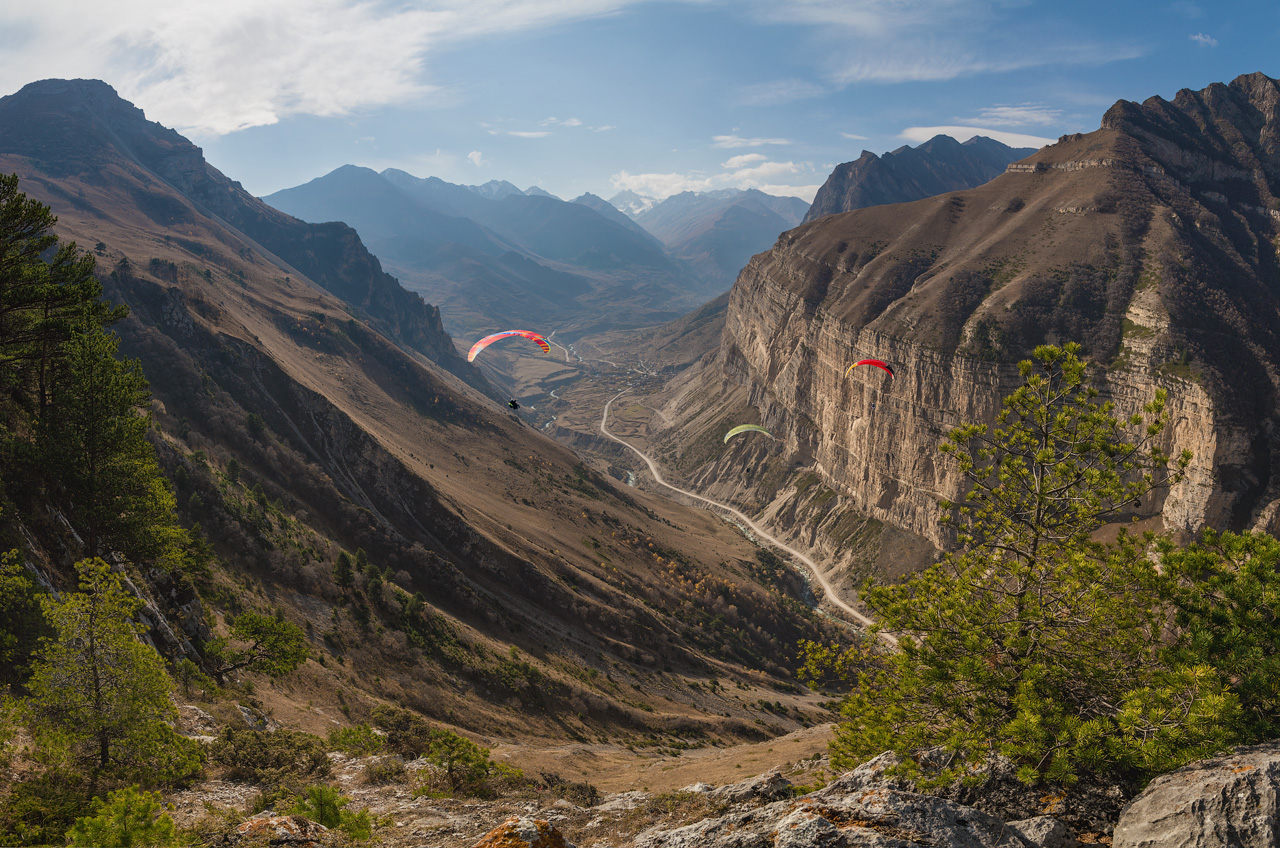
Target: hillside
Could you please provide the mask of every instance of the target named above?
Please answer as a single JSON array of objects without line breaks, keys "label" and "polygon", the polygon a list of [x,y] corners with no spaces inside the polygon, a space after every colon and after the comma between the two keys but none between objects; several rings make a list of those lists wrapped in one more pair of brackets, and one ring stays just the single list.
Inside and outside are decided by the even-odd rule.
[{"label": "hillside", "polygon": [[[324,732],[339,714],[359,721],[379,702],[400,703],[461,729],[519,739],[534,737],[644,740],[756,738],[809,724],[819,715],[789,679],[795,641],[829,630],[780,585],[760,577],[756,547],[710,514],[676,506],[617,484],[488,399],[486,381],[457,356],[434,308],[397,285],[344,224],[306,224],[262,204],[203,161],[198,147],[146,118],[100,81],[44,81],[0,100],[0,168],[19,175],[22,189],[55,210],[59,236],[93,248],[110,299],[129,305],[131,316],[116,327],[127,355],[137,357],[151,385],[156,450],[172,481],[184,525],[198,526],[216,555],[199,598],[173,610],[155,585],[150,588],[174,627],[218,628],[223,617],[253,608],[272,609],[305,629],[313,659],[287,680],[257,688],[257,701],[288,725]],[[69,566],[55,526],[43,520],[27,527],[30,557],[64,585]],[[350,592],[334,583],[334,564],[340,552],[363,550],[384,579],[376,594],[364,574]],[[764,720],[750,695],[762,686],[772,697],[785,689],[794,708]],[[712,678],[736,681],[741,692],[711,697],[689,683]]]},{"label": "hillside", "polygon": [[864,150],[858,160],[838,165],[815,196],[813,203],[803,219],[806,224],[824,216],[872,206],[908,202],[944,193],[977,187],[1004,172],[1006,166],[1035,152],[1035,148],[1013,148],[984,136],[975,136],[962,144],[949,136],[939,135],[915,147],[904,146],[880,156]]}]

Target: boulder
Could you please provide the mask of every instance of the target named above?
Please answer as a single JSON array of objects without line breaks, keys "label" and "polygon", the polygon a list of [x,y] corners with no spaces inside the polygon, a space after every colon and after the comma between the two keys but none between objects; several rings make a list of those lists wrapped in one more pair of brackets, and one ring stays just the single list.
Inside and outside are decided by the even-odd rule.
[{"label": "boulder", "polygon": [[548,821],[520,816],[511,816],[476,842],[473,848],[574,848],[564,838],[558,829]]},{"label": "boulder", "polygon": [[709,790],[706,795],[714,800],[731,804],[739,804],[755,801],[774,801],[790,797],[792,793],[792,785],[777,769],[739,783],[722,786]]},{"label": "boulder", "polygon": [[1040,848],[1078,848],[1080,843],[1064,823],[1050,816],[1038,816],[1033,818],[1010,822],[1007,826],[1019,834],[1028,842]]},{"label": "boulder", "polygon": [[885,784],[856,786],[853,779],[839,781],[804,798],[783,800],[751,808],[737,807],[724,815],[670,830],[652,828],[636,837],[634,848],[852,848],[860,846],[885,848],[1036,848],[1033,844],[995,818],[976,809],[935,797],[898,789]]},{"label": "boulder", "polygon": [[1113,836],[1113,848],[1210,848],[1214,846],[1271,847],[1280,843],[1280,740],[1239,749],[1230,754],[1196,762],[1157,778],[1122,811]]},{"label": "boulder", "polygon": [[281,816],[267,814],[252,818],[240,824],[236,829],[237,841],[250,844],[263,844],[293,848],[319,848],[327,843],[328,832],[327,828],[302,816],[295,815]]}]

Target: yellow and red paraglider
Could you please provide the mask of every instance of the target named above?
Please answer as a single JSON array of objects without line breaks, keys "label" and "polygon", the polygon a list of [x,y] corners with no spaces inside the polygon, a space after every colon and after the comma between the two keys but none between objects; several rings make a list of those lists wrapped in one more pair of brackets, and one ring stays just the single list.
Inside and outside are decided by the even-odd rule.
[{"label": "yellow and red paraglider", "polygon": [[492,334],[477,341],[470,349],[467,356],[467,361],[472,362],[481,351],[489,345],[500,339],[511,336],[520,336],[531,340],[538,344],[544,353],[550,353],[550,345],[540,334],[531,331],[517,330],[509,330]]},{"label": "yellow and red paraglider", "polygon": [[846,377],[855,368],[861,365],[871,365],[879,368],[888,373],[891,378],[895,376],[891,367],[881,360],[875,359],[863,359],[850,366],[846,371]]}]

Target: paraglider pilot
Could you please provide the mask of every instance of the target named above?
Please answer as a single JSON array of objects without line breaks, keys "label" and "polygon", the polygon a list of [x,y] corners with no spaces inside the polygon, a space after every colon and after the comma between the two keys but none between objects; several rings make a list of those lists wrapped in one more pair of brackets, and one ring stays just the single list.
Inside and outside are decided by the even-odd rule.
[{"label": "paraglider pilot", "polygon": [[507,404],[511,409],[516,410],[520,409],[520,405],[516,399],[510,399]]}]

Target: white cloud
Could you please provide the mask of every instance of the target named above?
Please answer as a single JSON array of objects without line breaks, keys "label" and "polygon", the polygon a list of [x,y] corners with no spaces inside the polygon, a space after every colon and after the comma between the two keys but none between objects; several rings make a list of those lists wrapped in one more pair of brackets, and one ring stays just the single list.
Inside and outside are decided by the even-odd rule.
[{"label": "white cloud", "polygon": [[543,138],[552,134],[548,131],[505,131],[504,134],[515,137],[524,138]]},{"label": "white cloud", "polygon": [[551,126],[556,125],[568,127],[575,127],[582,126],[582,121],[576,118],[571,118],[562,120],[554,117],[550,117],[537,122],[541,126]]},{"label": "white cloud", "polygon": [[768,157],[762,154],[756,153],[751,154],[744,154],[732,157],[721,165],[722,167],[733,170],[745,167],[752,164],[766,160]]},{"label": "white cloud", "polygon": [[477,167],[484,165],[483,157],[480,151],[472,151],[467,156],[467,160]]},{"label": "white cloud", "polygon": [[640,194],[661,199],[686,191],[702,192],[728,188],[755,189],[774,195],[798,197],[811,202],[820,185],[789,185],[779,181],[785,177],[799,174],[812,175],[812,166],[805,163],[785,162],[773,162],[759,154],[749,154],[732,158],[723,164],[724,171],[713,174],[686,172],[632,174],[624,170],[612,176],[611,182],[615,191],[630,190]]},{"label": "white cloud", "polygon": [[789,103],[821,96],[827,92],[826,88],[810,81],[797,79],[786,79],[767,83],[745,86],[739,90],[737,100],[741,105],[754,106],[769,106]]},{"label": "white cloud", "polygon": [[1038,136],[1010,132],[996,129],[968,126],[922,126],[906,128],[898,135],[905,140],[921,144],[937,135],[949,135],[962,143],[976,136],[988,137],[1012,147],[1030,147],[1037,148],[1056,143],[1057,140]]},{"label": "white cloud", "polygon": [[1061,120],[1062,110],[1039,104],[1021,104],[993,106],[981,109],[976,120],[987,126],[1008,127],[1020,127],[1030,125],[1053,125]]},{"label": "white cloud", "polygon": [[[373,0],[224,0],[216,6],[190,0],[113,0],[107,4],[77,0],[43,0],[39,3],[0,3],[0,91],[14,91],[32,80],[50,77],[87,77],[107,80],[153,119],[191,134],[223,134],[301,114],[331,116],[393,104],[453,102],[465,95],[431,83],[429,64],[439,53],[476,40],[611,15],[657,0],[435,0],[404,3]],[[773,26],[794,28],[809,36],[808,61],[822,78],[817,82],[795,77],[744,87],[737,93],[743,104],[769,105],[817,96],[830,89],[860,81],[934,80],[1049,65],[1106,63],[1141,55],[1139,48],[1117,41],[1088,41],[1066,27],[1020,26],[1010,20],[1011,0],[741,0],[735,3],[680,0]],[[1208,47],[1216,43],[1210,36],[1191,36]],[[1195,8],[1186,0],[1176,0],[1184,14]]]},{"label": "white cloud", "polygon": [[867,140],[867,136],[857,134],[842,132],[839,134],[844,138],[850,140]]},{"label": "white cloud", "polygon": [[631,174],[624,170],[612,176],[610,182],[616,191],[630,190],[639,194],[662,199],[686,191],[709,191],[716,187],[710,177],[676,173],[659,173]]},{"label": "white cloud", "polygon": [[1216,39],[1208,35],[1201,33],[1197,33],[1189,36],[1190,40],[1195,42],[1202,47],[1217,47],[1219,43]]},{"label": "white cloud", "polygon": [[793,143],[790,139],[774,138],[744,138],[734,135],[720,135],[713,138],[713,148],[730,148],[753,147],[768,145],[789,145]]},{"label": "white cloud", "polygon": [[469,39],[542,27],[613,13],[638,0],[434,0],[429,6],[349,0],[222,0],[215,11],[209,4],[168,0],[114,0],[110,3],[87,3],[82,0],[46,0],[38,4],[0,4],[0,32],[22,34],[0,49],[0,91],[14,91],[34,79],[78,77],[105,79],[155,120],[191,134],[222,134],[274,123],[294,114],[330,116],[391,104],[457,96],[424,80],[425,59],[433,50]]},{"label": "white cloud", "polygon": [[617,127],[613,125],[604,125],[606,126],[594,127],[589,128],[595,132],[605,132],[617,129]]}]

